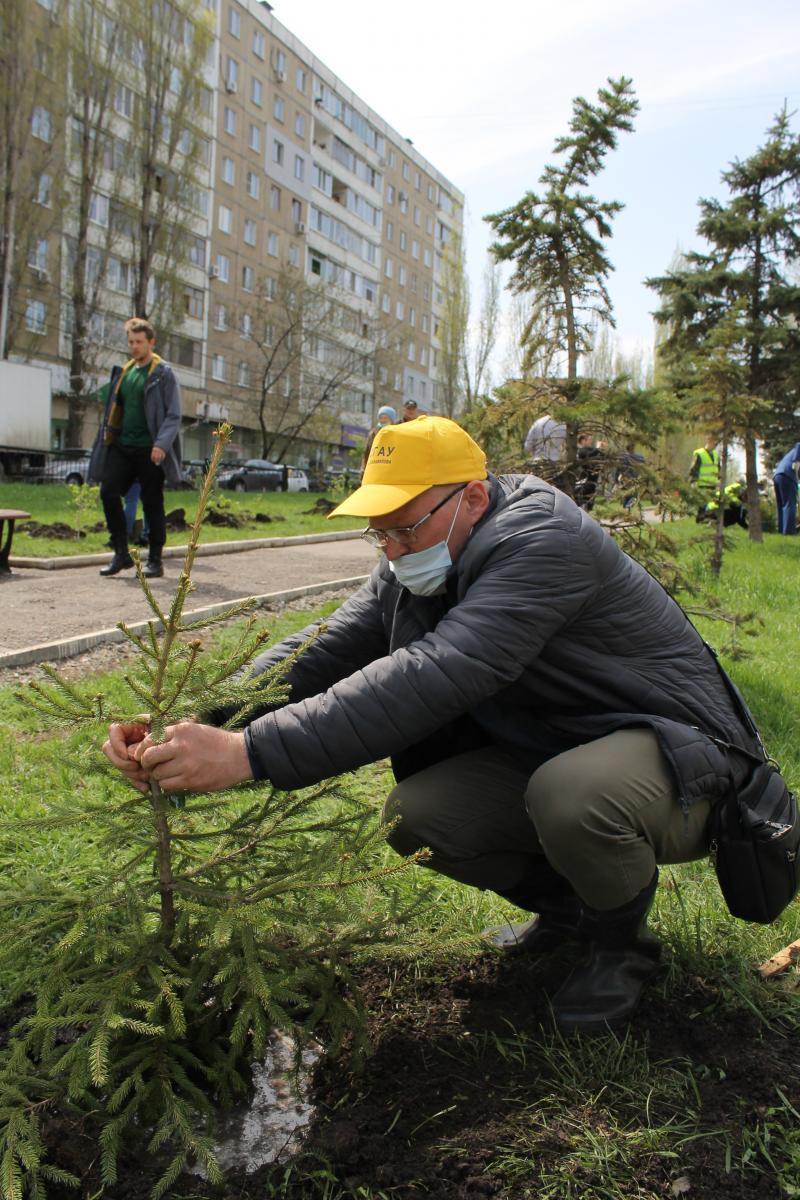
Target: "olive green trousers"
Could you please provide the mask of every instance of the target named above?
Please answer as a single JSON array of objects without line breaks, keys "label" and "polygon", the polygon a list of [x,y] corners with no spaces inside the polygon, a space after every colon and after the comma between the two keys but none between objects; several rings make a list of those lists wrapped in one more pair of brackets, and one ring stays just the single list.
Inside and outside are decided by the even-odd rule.
[{"label": "olive green trousers", "polygon": [[685,815],[678,803],[675,782],[653,731],[628,728],[550,758],[530,775],[509,752],[485,747],[444,761],[407,778],[393,789],[384,806],[384,820],[396,823],[388,835],[389,844],[403,856],[427,846],[433,853],[428,866],[465,884],[506,894],[534,876],[543,855],[588,907],[605,910],[624,905],[651,883],[657,864],[692,861],[707,854],[709,802],[695,803]]}]

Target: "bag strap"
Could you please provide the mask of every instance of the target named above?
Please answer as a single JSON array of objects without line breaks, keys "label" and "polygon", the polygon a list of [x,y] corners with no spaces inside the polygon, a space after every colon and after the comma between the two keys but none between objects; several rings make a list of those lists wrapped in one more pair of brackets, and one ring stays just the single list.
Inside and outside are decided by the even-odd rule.
[{"label": "bag strap", "polygon": [[703,644],[711,656],[726,688],[742,720],[754,737],[760,750],[760,756],[744,748],[707,733],[708,737],[717,744],[729,749],[733,749],[758,763],[771,761],[764,746],[762,738],[751,713],[739,690],[721,664],[714,648],[704,640]]}]

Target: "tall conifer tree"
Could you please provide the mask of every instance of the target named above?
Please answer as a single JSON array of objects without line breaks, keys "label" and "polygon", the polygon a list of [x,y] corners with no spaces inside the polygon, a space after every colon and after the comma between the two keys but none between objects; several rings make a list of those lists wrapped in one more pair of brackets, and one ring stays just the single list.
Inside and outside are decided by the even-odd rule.
[{"label": "tall conifer tree", "polygon": [[751,402],[745,414],[737,410],[735,430],[744,442],[751,540],[762,540],[757,473],[756,438],[773,441],[792,432],[782,428],[781,415],[787,409],[786,396],[796,396],[800,353],[800,287],[788,273],[800,250],[800,138],[791,131],[789,115],[785,109],[777,115],[762,146],[748,158],[734,161],[721,177],[730,192],[727,201],[701,199],[697,232],[709,243],[707,251],[687,253],[680,268],[646,282],[662,299],[656,317],[670,330],[661,348],[678,391],[692,386],[695,368],[694,352],[734,313],[738,336],[729,339],[731,356],[745,369],[745,391]]}]

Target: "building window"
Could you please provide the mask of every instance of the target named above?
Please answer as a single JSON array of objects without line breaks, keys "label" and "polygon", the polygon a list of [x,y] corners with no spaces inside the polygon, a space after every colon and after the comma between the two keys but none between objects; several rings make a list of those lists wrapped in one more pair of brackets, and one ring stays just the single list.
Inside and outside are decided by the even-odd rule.
[{"label": "building window", "polygon": [[293,198],[291,202],[291,211],[292,219],[296,224],[302,221],[302,205],[299,199]]},{"label": "building window", "polygon": [[225,133],[232,135],[235,135],[236,131],[236,111],[227,105],[224,110],[223,124]]},{"label": "building window", "polygon": [[258,79],[254,77],[251,80],[251,99],[253,103],[260,107],[262,106],[263,98],[263,83]]},{"label": "building window", "polygon": [[245,243],[251,246],[256,246],[257,228],[255,220],[251,219],[246,219],[244,223],[243,239]]},{"label": "building window", "polygon": [[239,12],[231,5],[228,11],[228,31],[230,35],[238,39],[240,38],[241,28],[241,20]]},{"label": "building window", "polygon": [[249,148],[254,151],[260,152],[261,137],[260,136],[261,130],[259,125],[251,122],[249,129]]},{"label": "building window", "polygon": [[419,171],[415,171],[415,178],[414,182],[415,190],[420,191],[421,189],[421,175]]},{"label": "building window", "polygon": [[229,56],[227,59],[225,76],[226,84],[226,88],[231,91],[235,91],[237,87],[238,83],[239,64],[236,60]]},{"label": "building window", "polygon": [[273,109],[273,115],[276,120],[283,122],[285,114],[285,103],[283,97],[279,95],[274,96]]},{"label": "building window", "polygon": [[406,270],[405,266],[401,264],[398,269],[398,280],[399,286],[405,287],[406,282]]},{"label": "building window", "polygon": [[264,295],[266,300],[270,301],[274,301],[277,295],[277,284],[275,278],[271,276],[266,276],[264,280]]},{"label": "building window", "polygon": [[217,305],[215,308],[215,317],[214,326],[217,331],[225,331],[227,328],[227,320],[226,307],[223,305]]},{"label": "building window", "polygon": [[284,51],[280,49],[276,49],[274,55],[274,67],[276,72],[280,75],[284,75],[286,68],[286,57]]},{"label": "building window", "polygon": [[186,315],[193,318],[202,319],[204,314],[204,294],[202,290],[188,286],[184,295]]},{"label": "building window", "polygon": [[296,87],[298,91],[305,93],[306,87],[306,72],[302,67],[298,67],[296,71]]},{"label": "building window", "polygon": [[28,258],[28,266],[42,274],[46,274],[47,270],[48,242],[46,238],[39,238],[34,241],[30,247]]},{"label": "building window", "polygon": [[51,176],[45,173],[39,175],[35,182],[35,189],[34,200],[37,204],[48,207],[50,206],[52,182]]},{"label": "building window", "polygon": [[118,114],[130,119],[133,117],[134,107],[134,92],[128,87],[124,85],[118,85],[115,90],[113,104],[114,109]]},{"label": "building window", "polygon": [[255,279],[253,267],[246,265],[242,267],[241,285],[243,290],[249,292],[253,292]]},{"label": "building window", "polygon": [[404,316],[404,305],[401,300],[397,300],[395,307],[395,315],[397,320],[402,320]]},{"label": "building window", "polygon": [[282,142],[274,138],[272,145],[272,161],[278,165],[282,165],[284,161],[284,146]]},{"label": "building window", "polygon": [[250,387],[250,369],[249,364],[245,361],[240,361],[238,367],[238,385],[242,387]]},{"label": "building window", "polygon": [[301,113],[297,112],[295,116],[295,133],[299,138],[304,139],[305,137],[305,116]]},{"label": "building window", "polygon": [[270,256],[277,257],[279,254],[279,235],[273,231],[268,234],[267,245],[267,252]]},{"label": "building window", "polygon": [[222,282],[227,283],[230,279],[230,261],[227,255],[220,253],[216,255],[215,265],[217,278]]},{"label": "building window", "polygon": [[233,185],[235,181],[235,167],[234,160],[229,157],[223,157],[221,165],[221,180],[227,184]]},{"label": "building window", "polygon": [[206,262],[206,244],[205,239],[196,235],[192,235],[189,245],[189,259],[192,264],[201,268],[205,268]]},{"label": "building window", "polygon": [[289,247],[288,256],[289,264],[294,267],[299,266],[300,258],[298,245],[292,243]]},{"label": "building window", "polygon": [[407,247],[407,236],[405,231],[401,230],[399,234],[399,247],[401,251],[405,251]]},{"label": "building window", "polygon": [[386,195],[387,203],[394,204],[395,200],[395,189],[393,185],[387,183]]},{"label": "building window", "polygon": [[225,381],[225,357],[221,354],[216,353],[212,355],[212,378],[217,381]]},{"label": "building window", "polygon": [[416,239],[412,239],[411,248],[411,255],[414,260],[419,260],[420,254],[420,250],[419,243]]},{"label": "building window", "polygon": [[393,261],[388,255],[385,260],[384,267],[384,273],[387,278],[391,279],[393,276]]},{"label": "building window", "polygon": [[26,304],[25,315],[25,320],[26,328],[29,332],[42,335],[46,333],[46,309],[45,305],[42,301],[34,300],[28,300]]},{"label": "building window", "polygon": [[258,199],[260,186],[259,180],[259,176],[255,171],[248,170],[246,178],[246,189],[248,194],[251,198]]},{"label": "building window", "polygon": [[265,59],[265,38],[264,34],[261,30],[255,29],[253,33],[253,53],[259,58],[263,60]]},{"label": "building window", "polygon": [[218,227],[222,233],[230,234],[232,230],[232,211],[228,206],[220,205],[218,209]]},{"label": "building window", "polygon": [[390,297],[388,293],[384,292],[382,298],[382,309],[384,313],[388,314],[391,309],[391,302]]},{"label": "building window", "polygon": [[243,313],[240,320],[240,333],[243,338],[249,339],[252,334],[252,316],[248,313]]},{"label": "building window", "polygon": [[299,155],[295,155],[294,164],[294,175],[297,180],[302,181],[304,180],[304,173],[305,163],[303,157]]},{"label": "building window", "polygon": [[385,232],[386,240],[391,241],[393,240],[393,224],[390,220],[386,222]]},{"label": "building window", "polygon": [[404,160],[402,166],[402,177],[405,181],[409,181],[410,175],[410,170],[408,162]]},{"label": "building window", "polygon": [[115,256],[111,255],[108,260],[106,274],[107,286],[112,290],[126,294],[130,294],[132,285],[132,272],[129,264],[122,261]]},{"label": "building window", "polygon": [[103,227],[107,227],[109,219],[109,198],[99,193],[92,193],[89,206],[89,221]]},{"label": "building window", "polygon": [[51,126],[51,119],[49,110],[42,106],[37,105],[33,109],[31,119],[31,129],[33,136],[45,142],[50,142],[52,133]]},{"label": "building window", "polygon": [[419,227],[421,224],[421,214],[420,209],[418,205],[414,205],[413,212],[413,221],[415,225]]},{"label": "building window", "polygon": [[270,189],[270,208],[275,211],[280,211],[281,203],[281,189],[273,184]]}]

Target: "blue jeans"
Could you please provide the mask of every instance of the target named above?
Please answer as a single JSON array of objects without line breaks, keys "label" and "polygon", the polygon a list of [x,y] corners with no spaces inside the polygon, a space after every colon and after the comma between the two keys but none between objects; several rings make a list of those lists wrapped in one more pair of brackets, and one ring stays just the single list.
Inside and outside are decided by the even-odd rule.
[{"label": "blue jeans", "polygon": [[795,476],[776,474],[773,478],[776,497],[778,530],[780,534],[793,535],[797,532],[796,520],[797,502],[797,481]]}]

